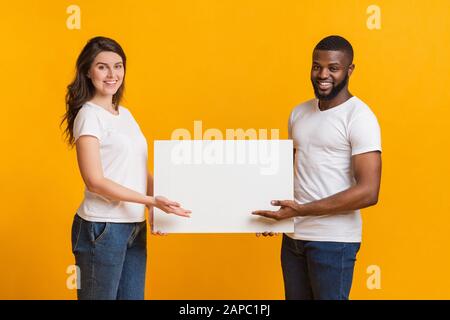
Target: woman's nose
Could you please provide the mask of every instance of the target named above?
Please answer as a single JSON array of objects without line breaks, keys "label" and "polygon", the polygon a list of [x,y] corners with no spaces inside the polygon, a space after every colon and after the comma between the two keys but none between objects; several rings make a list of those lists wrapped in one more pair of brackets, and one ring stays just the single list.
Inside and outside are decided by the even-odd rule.
[{"label": "woman's nose", "polygon": [[113,78],[114,74],[114,70],[110,68],[108,68],[107,78],[108,77],[109,78]]}]

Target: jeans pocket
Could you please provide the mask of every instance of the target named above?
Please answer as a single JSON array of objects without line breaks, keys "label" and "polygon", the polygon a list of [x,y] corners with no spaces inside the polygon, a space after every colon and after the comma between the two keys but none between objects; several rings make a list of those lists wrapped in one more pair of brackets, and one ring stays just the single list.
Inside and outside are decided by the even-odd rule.
[{"label": "jeans pocket", "polygon": [[83,223],[79,216],[76,214],[75,214],[72,225],[71,236],[72,251],[74,254],[77,249],[81,231],[82,223]]},{"label": "jeans pocket", "polygon": [[91,222],[90,233],[91,240],[93,243],[97,243],[103,239],[107,233],[110,225],[110,223],[106,222]]},{"label": "jeans pocket", "polygon": [[146,247],[147,239],[147,222],[145,221],[143,222],[135,224],[137,229],[136,234],[133,240],[134,244]]},{"label": "jeans pocket", "polygon": [[347,259],[353,263],[355,263],[357,260],[357,254],[359,251],[360,247],[360,243],[344,243],[344,254]]}]

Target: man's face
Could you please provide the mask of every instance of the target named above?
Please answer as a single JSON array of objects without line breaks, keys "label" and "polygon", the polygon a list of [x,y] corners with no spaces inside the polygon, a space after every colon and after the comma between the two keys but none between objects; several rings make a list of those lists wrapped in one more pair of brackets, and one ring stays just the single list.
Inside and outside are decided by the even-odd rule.
[{"label": "man's face", "polygon": [[354,66],[344,51],[335,51],[315,50],[313,53],[313,62],[311,72],[311,79],[316,97],[320,100],[330,100],[337,96],[347,85],[350,76],[354,68]]}]

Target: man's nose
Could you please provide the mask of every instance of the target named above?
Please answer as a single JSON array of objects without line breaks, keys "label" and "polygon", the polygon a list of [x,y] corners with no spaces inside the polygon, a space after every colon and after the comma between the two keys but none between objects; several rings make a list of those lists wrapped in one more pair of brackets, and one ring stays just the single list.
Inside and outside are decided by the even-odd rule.
[{"label": "man's nose", "polygon": [[327,68],[321,68],[318,74],[318,77],[321,79],[327,79],[329,77],[329,73]]}]

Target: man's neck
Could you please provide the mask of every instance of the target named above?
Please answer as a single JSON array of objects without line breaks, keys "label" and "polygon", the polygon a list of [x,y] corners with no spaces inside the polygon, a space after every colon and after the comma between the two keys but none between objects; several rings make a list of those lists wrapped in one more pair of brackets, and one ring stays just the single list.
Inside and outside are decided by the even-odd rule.
[{"label": "man's neck", "polygon": [[339,105],[343,103],[349,99],[354,96],[347,90],[342,90],[336,97],[330,100],[319,100],[319,108],[322,112],[323,111],[330,109]]}]

